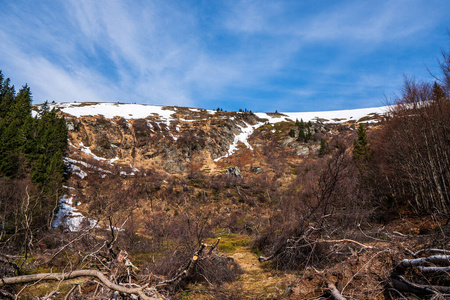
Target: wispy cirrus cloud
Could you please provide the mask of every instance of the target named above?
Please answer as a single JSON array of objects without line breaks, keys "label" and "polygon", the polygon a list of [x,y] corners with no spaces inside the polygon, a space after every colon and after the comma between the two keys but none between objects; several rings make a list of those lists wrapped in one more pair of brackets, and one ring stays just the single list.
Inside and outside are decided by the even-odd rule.
[{"label": "wispy cirrus cloud", "polygon": [[0,31],[0,69],[16,83],[30,83],[36,103],[47,100],[64,101],[116,101],[236,109],[245,107],[255,110],[309,110],[354,108],[380,105],[384,94],[388,94],[400,87],[403,73],[420,71],[418,76],[426,74],[423,64],[432,65],[445,43],[446,30],[450,24],[445,14],[450,8],[446,0],[418,1],[298,1],[223,1],[98,1],[74,0],[31,3],[20,1],[0,3],[0,17],[5,25]]}]

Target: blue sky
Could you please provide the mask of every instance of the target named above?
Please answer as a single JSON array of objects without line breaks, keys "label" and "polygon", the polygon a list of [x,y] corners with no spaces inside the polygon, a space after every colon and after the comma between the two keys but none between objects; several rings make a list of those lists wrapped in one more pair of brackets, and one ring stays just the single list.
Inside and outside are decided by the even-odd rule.
[{"label": "blue sky", "polygon": [[0,0],[0,70],[18,87],[27,82],[32,89],[34,103],[41,103],[46,100],[59,102],[78,101],[115,101],[146,104],[192,106],[213,109],[220,107],[226,110],[249,109],[255,111],[309,111],[347,109],[382,106],[385,96],[390,97],[401,89],[404,74],[413,75],[418,79],[432,79],[426,68],[438,74],[438,59],[442,49],[448,49],[450,38],[450,0],[336,1],[309,0],[287,1],[228,1],[200,0],[124,1],[80,0],[42,1]]}]

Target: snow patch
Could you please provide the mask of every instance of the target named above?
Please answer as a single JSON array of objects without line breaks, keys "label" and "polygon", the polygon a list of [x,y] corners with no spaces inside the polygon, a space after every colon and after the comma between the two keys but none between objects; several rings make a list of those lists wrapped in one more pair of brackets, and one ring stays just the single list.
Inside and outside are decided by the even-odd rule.
[{"label": "snow patch", "polygon": [[[83,222],[86,223],[87,221],[87,228],[91,228],[95,227],[97,228],[101,228],[97,221],[88,218],[84,216],[79,212],[77,208],[73,206],[73,196],[64,195],[59,201],[59,208],[51,227],[55,228],[61,226],[66,229],[70,231],[75,232],[79,231],[83,229]],[[113,227],[113,229],[119,231],[124,231],[124,228]],[[77,201],[76,206],[81,205],[81,201]],[[109,226],[105,226],[107,230],[111,230]]]},{"label": "snow patch", "polygon": [[168,133],[171,138],[175,141],[177,141],[178,138],[174,136],[173,135],[170,131]]},{"label": "snow patch", "polygon": [[72,173],[78,176],[82,179],[84,179],[87,175],[87,173],[82,170],[81,169],[80,167],[75,165],[71,165],[71,167]]},{"label": "snow patch", "polygon": [[87,168],[91,168],[104,173],[112,174],[112,172],[101,168],[95,167],[82,161],[75,160],[70,158],[64,158],[65,161],[71,165],[72,171],[75,169],[77,170],[75,171],[82,170],[77,166],[73,164],[79,164]]},{"label": "snow patch", "polygon": [[244,127],[240,125],[236,125],[241,129],[241,133],[235,136],[233,143],[230,146],[227,154],[218,158],[214,159],[215,163],[221,159],[232,155],[238,148],[238,143],[240,142],[244,144],[245,146],[251,150],[253,150],[252,146],[249,144],[248,139],[251,136],[255,129],[265,124],[263,123],[258,123],[254,125],[250,125],[244,122],[244,123],[248,126]]},{"label": "snow patch", "polygon": [[53,228],[61,226],[71,231],[78,231],[81,229],[81,225],[85,218],[78,210],[78,209],[73,206],[73,197],[65,195],[59,200],[59,209],[56,215],[52,225]]},{"label": "snow patch", "polygon": [[136,174],[134,172],[128,173],[127,173],[124,171],[120,171],[120,173],[119,174],[123,176],[133,176]]},{"label": "snow patch", "polygon": [[117,157],[112,159],[108,159],[96,156],[94,153],[93,154],[89,147],[83,146],[85,145],[81,142],[79,142],[79,146],[81,147],[77,149],[79,149],[84,153],[91,156],[96,160],[101,161],[107,161],[111,165],[120,158]]},{"label": "snow patch", "polygon": [[77,117],[91,115],[93,116],[98,115],[102,115],[106,118],[122,117],[126,119],[143,119],[153,114],[156,114],[167,121],[175,111],[165,109],[161,106],[134,104],[103,103],[99,103],[85,104],[81,106],[81,103],[60,103],[52,105],[66,113]]},{"label": "snow patch", "polygon": [[[305,122],[319,120],[325,120],[324,123],[339,123],[351,120],[358,120],[361,118],[368,116],[372,114],[377,114],[381,115],[386,114],[389,110],[389,106],[384,106],[382,107],[368,108],[348,110],[323,111],[311,112],[282,112],[279,114],[255,113],[259,118],[268,119],[268,122],[272,124],[277,123],[282,121],[286,121],[290,120],[295,121],[296,119],[301,120],[301,119]],[[332,120],[334,119],[339,119],[339,121]]]},{"label": "snow patch", "polygon": [[153,127],[149,121],[148,120],[146,121],[148,128],[149,126],[150,131],[153,132],[154,132],[153,129]]}]

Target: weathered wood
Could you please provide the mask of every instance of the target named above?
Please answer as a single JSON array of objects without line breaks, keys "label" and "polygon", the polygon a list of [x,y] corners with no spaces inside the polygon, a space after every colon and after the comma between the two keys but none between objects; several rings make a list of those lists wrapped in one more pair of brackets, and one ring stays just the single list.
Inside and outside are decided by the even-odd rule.
[{"label": "weathered wood", "polygon": [[211,245],[211,247],[208,253],[208,255],[211,255],[213,251],[217,246],[219,243],[221,239],[221,237],[218,237],[218,238],[215,244]]},{"label": "weathered wood", "polygon": [[420,272],[425,273],[441,273],[450,272],[450,266],[440,267],[428,267],[418,266],[417,268]]},{"label": "weathered wood", "polygon": [[95,277],[99,279],[105,286],[113,290],[124,293],[137,295],[145,300],[155,300],[160,299],[148,296],[143,292],[143,288],[129,288],[122,286],[116,284],[108,280],[104,274],[99,271],[95,270],[75,270],[75,271],[63,273],[45,273],[2,278],[0,281],[0,286],[15,284],[27,283],[32,282],[46,280],[58,280],[58,281],[76,278],[79,277]]},{"label": "weathered wood", "polygon": [[262,256],[261,255],[258,259],[259,262],[263,262],[271,260],[274,258],[274,255],[273,255],[266,257]]},{"label": "weathered wood", "polygon": [[336,300],[346,300],[346,298],[344,298],[334,284],[328,281],[327,286],[330,291],[332,297]]},{"label": "weathered wood", "polygon": [[432,254],[437,254],[450,255],[450,250],[440,249],[431,248],[429,249],[422,249],[412,254],[415,258],[416,257],[420,255],[425,253]]},{"label": "weathered wood", "polygon": [[357,241],[349,239],[331,240],[318,239],[317,242],[330,243],[337,243],[346,242],[353,243],[360,246],[364,248],[368,248],[370,249],[374,247],[367,245],[366,245]]},{"label": "weathered wood", "polygon": [[422,258],[410,259],[405,259],[400,262],[399,267],[405,268],[408,267],[412,267],[417,266],[428,263],[432,263],[434,264],[439,263],[450,264],[450,255],[435,255],[433,256],[426,257]]},{"label": "weathered wood", "polygon": [[450,287],[444,286],[429,285],[425,285],[413,283],[407,280],[402,276],[391,278],[391,282],[393,287],[399,291],[412,293],[418,295],[429,295],[436,294],[436,292],[443,293],[450,293]]},{"label": "weathered wood", "polygon": [[434,294],[434,290],[433,292],[429,287],[423,287],[410,282],[403,277],[399,276],[395,278],[391,278],[391,284],[393,288],[399,291],[404,292],[412,293],[419,296],[429,295]]}]

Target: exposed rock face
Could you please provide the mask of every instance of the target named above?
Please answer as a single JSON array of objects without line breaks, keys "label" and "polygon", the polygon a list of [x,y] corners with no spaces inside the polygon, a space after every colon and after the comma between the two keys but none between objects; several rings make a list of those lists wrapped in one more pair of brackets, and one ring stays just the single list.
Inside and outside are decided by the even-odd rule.
[{"label": "exposed rock face", "polygon": [[263,172],[263,169],[260,167],[252,167],[250,170],[251,172],[255,174],[259,174]]},{"label": "exposed rock face", "polygon": [[227,169],[226,174],[230,175],[234,177],[242,178],[242,175],[240,170],[236,165],[235,167],[231,167]]},{"label": "exposed rock face", "polygon": [[[282,114],[255,114],[248,112],[216,112],[184,107],[163,107],[120,104],[106,104],[92,103],[72,104],[68,103],[57,106],[66,119],[71,147],[69,158],[83,161],[89,157],[106,163],[113,167],[128,168],[128,174],[136,169],[144,172],[149,169],[182,175],[194,171],[200,171],[208,173],[223,173],[229,166],[238,165],[242,168],[229,173],[241,178],[241,170],[244,174],[250,171],[254,175],[271,172],[272,158],[282,156],[291,163],[298,162],[307,157],[317,155],[321,139],[328,139],[333,135],[332,130],[343,130],[351,132],[355,125],[351,123],[344,124],[326,125],[314,121],[311,126],[311,138],[308,142],[297,138],[299,131],[293,120]],[[83,158],[83,152],[89,156]],[[255,164],[259,167],[252,168]]]},{"label": "exposed rock face", "polygon": [[167,172],[181,174],[188,172],[194,165],[200,167],[213,163],[219,158],[227,156],[231,145],[235,141],[235,137],[242,133],[242,129],[263,122],[256,115],[249,113],[220,112],[214,115],[200,111],[194,113],[179,107],[173,115],[174,119],[169,122],[160,120],[158,116],[149,116],[144,119],[126,119],[119,117],[108,119],[102,116],[83,116],[76,118],[70,115],[65,115],[69,128],[69,138],[73,147],[86,151],[86,147],[96,156],[107,159],[117,159],[116,164],[131,165],[139,169],[148,169],[152,168],[161,169]]}]

